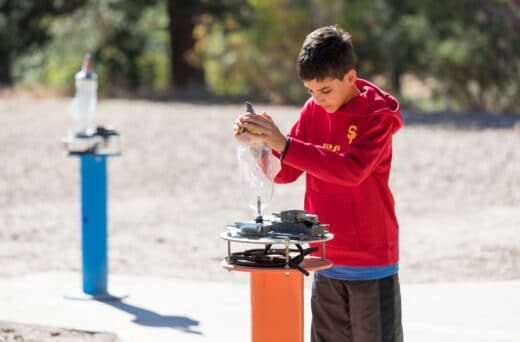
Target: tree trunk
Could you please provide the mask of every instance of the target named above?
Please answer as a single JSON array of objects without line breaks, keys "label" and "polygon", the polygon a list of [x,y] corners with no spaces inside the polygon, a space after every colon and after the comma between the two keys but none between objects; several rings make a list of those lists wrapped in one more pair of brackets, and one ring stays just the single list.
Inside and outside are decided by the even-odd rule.
[{"label": "tree trunk", "polygon": [[170,66],[171,84],[173,89],[180,90],[196,87],[204,87],[204,77],[203,70],[195,67],[188,63],[187,58],[187,53],[193,48],[195,41],[193,37],[193,32],[196,18],[201,12],[201,5],[200,0],[195,1],[185,0],[168,0],[169,27],[170,43]]},{"label": "tree trunk", "polygon": [[13,84],[11,69],[12,64],[11,63],[11,52],[7,49],[0,49],[0,86],[12,86]]}]

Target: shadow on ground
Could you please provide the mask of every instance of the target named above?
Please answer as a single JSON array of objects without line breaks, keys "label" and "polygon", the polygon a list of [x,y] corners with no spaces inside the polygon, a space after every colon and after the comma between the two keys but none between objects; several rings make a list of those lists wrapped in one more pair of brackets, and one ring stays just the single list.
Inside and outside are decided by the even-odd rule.
[{"label": "shadow on ground", "polygon": [[203,334],[199,331],[195,330],[192,328],[199,326],[199,321],[183,316],[174,316],[162,315],[147,309],[146,309],[120,301],[101,301],[99,302],[113,307],[122,311],[126,312],[135,316],[133,322],[139,325],[154,327],[163,327],[175,329],[187,333],[201,335]]}]

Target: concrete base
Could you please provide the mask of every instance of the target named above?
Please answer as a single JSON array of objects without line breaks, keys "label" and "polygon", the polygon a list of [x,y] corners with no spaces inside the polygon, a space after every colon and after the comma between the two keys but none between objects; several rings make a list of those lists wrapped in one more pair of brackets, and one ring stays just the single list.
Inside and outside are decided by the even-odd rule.
[{"label": "concrete base", "polygon": [[[249,341],[251,333],[250,316],[250,291],[248,282],[238,284],[165,278],[110,275],[111,284],[116,288],[123,288],[133,295],[121,301],[100,301],[96,300],[78,301],[64,299],[63,294],[79,282],[80,275],[75,273],[44,273],[10,278],[0,278],[0,321],[7,321],[95,331],[115,332],[123,341],[179,341],[188,342],[195,341],[240,342]],[[402,293],[405,339],[409,342],[455,341],[460,342],[487,342],[520,341],[520,327],[518,323],[520,315],[520,281],[491,283],[471,283],[420,285],[402,284]],[[305,341],[309,341],[309,331],[311,316],[309,305],[311,290],[306,288],[304,301],[305,316],[304,325]],[[249,274],[243,274],[246,280]]]}]

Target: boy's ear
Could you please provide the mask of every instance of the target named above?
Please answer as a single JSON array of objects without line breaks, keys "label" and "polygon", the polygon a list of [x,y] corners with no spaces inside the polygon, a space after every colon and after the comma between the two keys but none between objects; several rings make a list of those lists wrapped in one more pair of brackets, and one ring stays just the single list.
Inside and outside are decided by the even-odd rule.
[{"label": "boy's ear", "polygon": [[357,75],[357,73],[355,69],[351,69],[344,74],[343,78],[343,82],[347,82],[345,83],[349,85],[354,85]]},{"label": "boy's ear", "polygon": [[350,84],[354,83],[357,77],[357,73],[355,69],[351,69],[346,73],[344,77],[346,77],[348,81]]}]

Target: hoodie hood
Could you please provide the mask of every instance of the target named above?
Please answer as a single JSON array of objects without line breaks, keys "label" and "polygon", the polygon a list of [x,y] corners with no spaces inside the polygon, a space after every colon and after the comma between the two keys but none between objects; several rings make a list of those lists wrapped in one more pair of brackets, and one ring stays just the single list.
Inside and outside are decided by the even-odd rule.
[{"label": "hoodie hood", "polygon": [[356,85],[360,92],[362,93],[338,110],[365,115],[388,115],[394,118],[393,133],[397,132],[401,128],[403,123],[400,111],[400,106],[398,100],[388,93],[382,90],[375,85],[363,79],[358,78],[356,81]]}]

